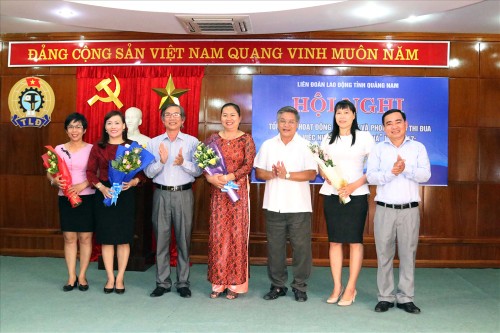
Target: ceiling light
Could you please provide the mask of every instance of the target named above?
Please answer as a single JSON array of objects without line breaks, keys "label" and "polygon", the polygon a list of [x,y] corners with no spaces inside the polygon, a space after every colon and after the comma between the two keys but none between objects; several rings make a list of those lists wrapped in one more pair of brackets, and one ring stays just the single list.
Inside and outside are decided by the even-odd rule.
[{"label": "ceiling light", "polygon": [[369,20],[380,18],[386,16],[390,13],[390,10],[384,7],[379,6],[373,3],[369,3],[369,4],[363,7],[359,7],[354,9],[353,14],[354,16]]},{"label": "ceiling light", "polygon": [[403,20],[411,23],[418,21],[418,16],[414,15],[409,16],[407,19]]},{"label": "ceiling light", "polygon": [[412,15],[407,18],[402,20],[403,22],[412,23],[420,22],[425,20],[429,19],[431,15],[422,15],[418,16],[414,15]]},{"label": "ceiling light", "polygon": [[73,11],[69,9],[61,9],[57,11],[57,13],[58,15],[64,18],[70,18],[76,16],[76,13]]}]

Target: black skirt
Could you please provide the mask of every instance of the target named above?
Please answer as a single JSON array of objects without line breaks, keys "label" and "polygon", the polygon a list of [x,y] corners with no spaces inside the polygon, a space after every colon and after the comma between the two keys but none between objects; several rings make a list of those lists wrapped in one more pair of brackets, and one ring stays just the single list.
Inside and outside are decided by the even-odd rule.
[{"label": "black skirt", "polygon": [[337,195],[324,196],[324,211],[328,234],[329,242],[342,243],[363,243],[363,235],[368,209],[368,195],[351,196],[351,201],[347,204],[341,204]]},{"label": "black skirt", "polygon": [[[102,193],[98,190],[96,191],[95,200],[96,237],[96,242],[100,244],[109,245],[132,243],[133,239],[135,222],[135,188],[133,187],[120,193],[118,197],[117,203],[108,207],[103,203],[104,197]],[[110,183],[106,181],[100,181],[105,186],[110,187]]]},{"label": "black skirt", "polygon": [[82,202],[77,208],[72,208],[67,196],[59,196],[58,202],[59,206],[60,227],[62,232],[93,232],[95,227],[93,211],[94,205],[94,194],[89,195],[81,195]]}]

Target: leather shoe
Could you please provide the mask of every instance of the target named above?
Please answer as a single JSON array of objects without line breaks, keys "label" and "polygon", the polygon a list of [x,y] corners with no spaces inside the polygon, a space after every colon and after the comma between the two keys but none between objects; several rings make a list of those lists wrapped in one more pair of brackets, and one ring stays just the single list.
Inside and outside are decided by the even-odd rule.
[{"label": "leather shoe", "polygon": [[279,287],[271,286],[270,290],[263,298],[266,300],[273,300],[281,296],[285,296],[287,292],[288,288],[286,287]]},{"label": "leather shoe", "polygon": [[375,312],[387,312],[389,309],[394,307],[394,303],[386,301],[381,301],[379,302],[378,302],[375,308]]},{"label": "leather shoe", "polygon": [[118,294],[124,294],[125,292],[125,287],[121,289],[115,288],[115,293]]},{"label": "leather shoe", "polygon": [[79,283],[78,288],[80,291],[87,291],[89,289],[89,285],[88,284],[84,285],[80,284]]},{"label": "leather shoe", "polygon": [[299,302],[303,302],[307,301],[307,295],[305,291],[297,290],[299,289],[292,288],[293,291],[295,295],[295,300]]},{"label": "leather shoe", "polygon": [[81,284],[78,278],[77,277],[78,283],[78,289],[81,291],[85,291],[89,290],[89,285],[88,281],[87,284]]},{"label": "leather shoe", "polygon": [[63,287],[63,291],[66,292],[71,291],[78,286],[78,280],[77,278],[72,286],[71,284],[65,285]]},{"label": "leather shoe", "polygon": [[105,294],[109,294],[113,292],[114,290],[114,288],[108,288],[104,287],[103,290]]},{"label": "leather shoe", "polygon": [[178,288],[177,291],[181,297],[186,298],[190,298],[191,296],[191,292],[189,288],[187,287],[180,287],[182,288]]},{"label": "leather shoe", "polygon": [[412,302],[409,302],[405,303],[397,303],[397,307],[409,313],[416,314],[418,314],[422,311]]},{"label": "leather shoe", "polygon": [[150,294],[150,297],[159,297],[163,295],[165,293],[167,293],[171,291],[171,288],[166,288],[158,286],[159,287],[156,287],[154,291]]}]

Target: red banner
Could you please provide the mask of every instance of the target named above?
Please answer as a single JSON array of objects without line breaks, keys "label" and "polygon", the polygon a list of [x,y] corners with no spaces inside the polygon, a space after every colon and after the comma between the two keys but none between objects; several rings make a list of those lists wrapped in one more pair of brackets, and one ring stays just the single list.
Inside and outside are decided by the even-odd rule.
[{"label": "red banner", "polygon": [[408,67],[448,67],[449,57],[449,41],[403,41],[383,40],[379,41],[369,40],[244,40],[178,40],[118,41],[79,41],[9,42],[9,67],[52,66],[98,66],[121,65],[157,65],[162,66],[185,65],[233,65],[264,66],[268,65],[281,66],[297,65],[304,66],[355,66]]}]

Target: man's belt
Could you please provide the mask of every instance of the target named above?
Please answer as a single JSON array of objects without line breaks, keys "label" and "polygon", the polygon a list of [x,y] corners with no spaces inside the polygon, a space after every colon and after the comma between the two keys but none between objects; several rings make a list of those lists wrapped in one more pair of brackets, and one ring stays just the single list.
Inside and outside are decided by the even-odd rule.
[{"label": "man's belt", "polygon": [[414,208],[419,206],[419,203],[417,202],[413,202],[405,204],[385,204],[387,203],[376,201],[377,205],[382,206],[387,208],[400,209]]},{"label": "man's belt", "polygon": [[182,191],[187,190],[192,188],[192,183],[188,183],[183,185],[175,186],[166,186],[158,184],[155,183],[155,186],[160,189],[162,190],[169,191]]}]

